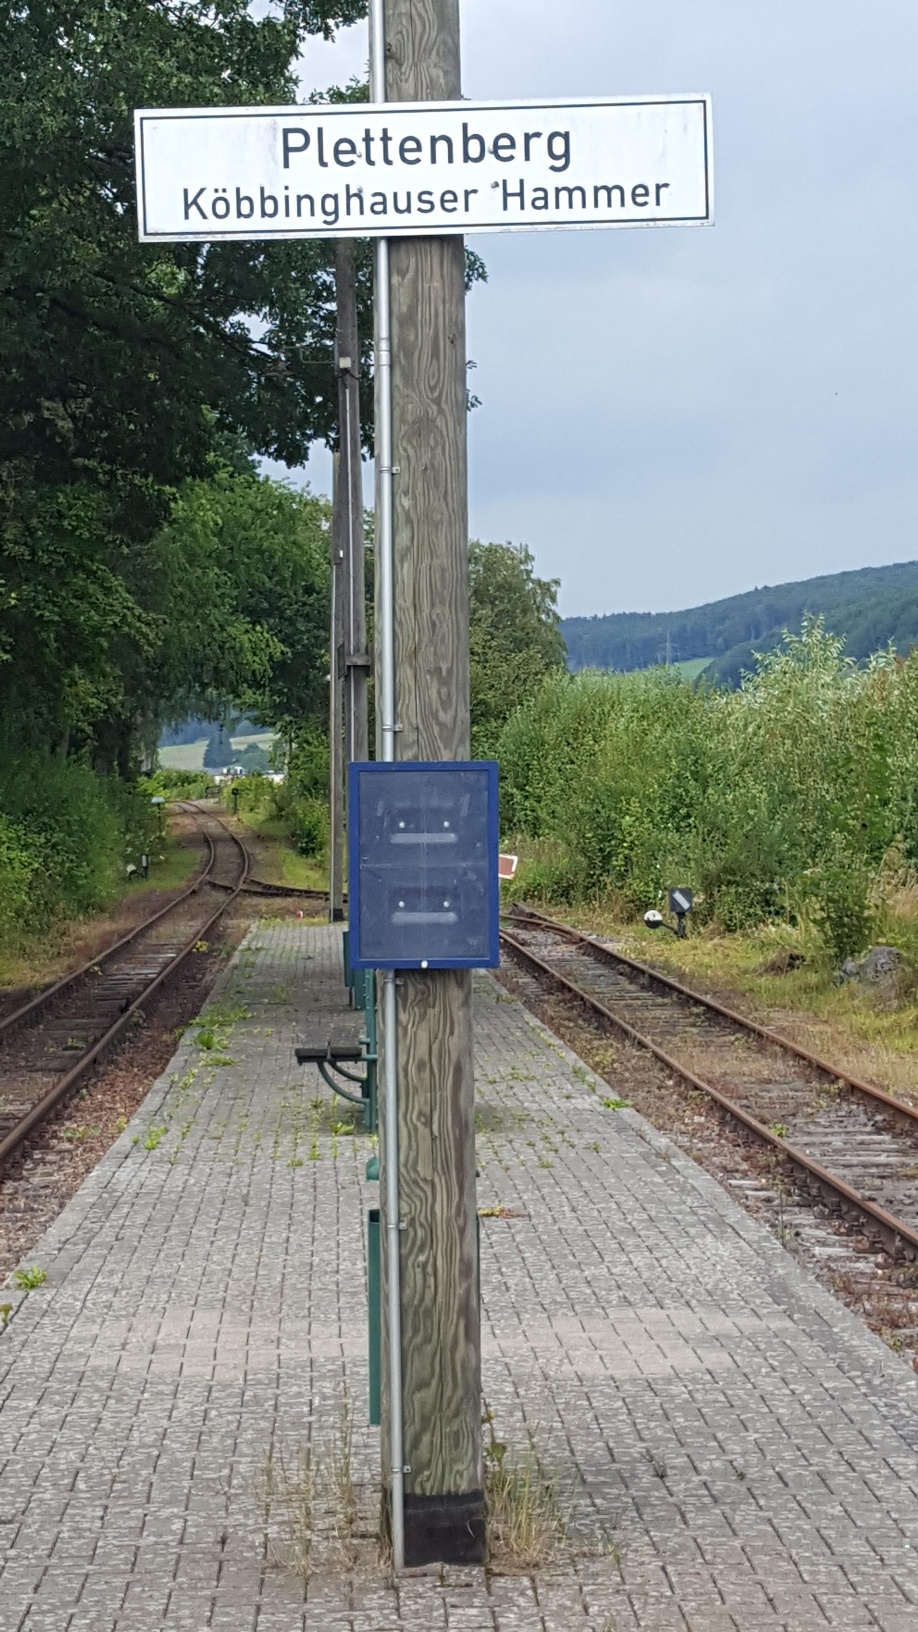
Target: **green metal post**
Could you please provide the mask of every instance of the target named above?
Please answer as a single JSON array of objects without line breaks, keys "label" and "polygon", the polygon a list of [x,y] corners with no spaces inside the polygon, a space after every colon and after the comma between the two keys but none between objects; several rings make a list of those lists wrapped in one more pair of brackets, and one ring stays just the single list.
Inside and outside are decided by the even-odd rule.
[{"label": "green metal post", "polygon": [[380,1395],[381,1347],[380,1303],[380,1209],[371,1207],[368,1212],[367,1247],[368,1299],[369,1421],[371,1425],[379,1425],[381,1421]]},{"label": "green metal post", "polygon": [[375,978],[372,972],[366,970],[363,998],[365,1018],[365,1032],[362,1040],[365,1052],[365,1101],[364,1117],[366,1130],[374,1134],[377,1130],[377,1083],[378,1053]]}]

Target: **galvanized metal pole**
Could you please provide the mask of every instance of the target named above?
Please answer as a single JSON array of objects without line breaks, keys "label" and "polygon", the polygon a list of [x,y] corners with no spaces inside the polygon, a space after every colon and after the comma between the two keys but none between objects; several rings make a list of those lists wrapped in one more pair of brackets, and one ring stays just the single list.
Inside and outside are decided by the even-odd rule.
[{"label": "galvanized metal pole", "polygon": [[[394,1573],[402,1572],[405,1558],[400,1235],[400,1196],[398,1154],[397,994],[394,971],[383,976],[383,1149],[386,1237],[388,1387],[389,1509]],[[377,667],[381,758],[390,762],[396,758],[394,605],[392,469],[391,332],[389,245],[383,238],[376,243],[375,426],[376,481]],[[385,0],[370,0],[371,100],[378,103],[386,100],[385,61]]]},{"label": "galvanized metal pole", "polygon": [[344,558],[341,543],[341,504],[340,457],[336,454],[334,463],[333,518],[331,546],[331,586],[329,664],[329,810],[330,829],[329,850],[329,917],[332,922],[343,920],[344,795],[343,750],[343,686],[341,672],[344,621]]}]

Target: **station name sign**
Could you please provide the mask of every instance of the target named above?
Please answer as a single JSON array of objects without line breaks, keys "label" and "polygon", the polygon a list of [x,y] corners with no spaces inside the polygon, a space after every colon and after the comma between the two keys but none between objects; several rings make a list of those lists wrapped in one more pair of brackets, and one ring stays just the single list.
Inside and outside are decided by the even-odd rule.
[{"label": "station name sign", "polygon": [[300,107],[137,110],[135,117],[139,234],[142,241],[192,241],[433,235],[523,229],[703,225],[713,220],[711,109],[707,95],[503,104],[446,102],[329,105]]}]

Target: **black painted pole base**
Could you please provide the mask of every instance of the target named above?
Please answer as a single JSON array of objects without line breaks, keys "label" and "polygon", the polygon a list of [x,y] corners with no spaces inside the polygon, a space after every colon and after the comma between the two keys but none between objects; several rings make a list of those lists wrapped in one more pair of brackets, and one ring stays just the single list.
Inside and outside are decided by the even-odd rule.
[{"label": "black painted pole base", "polygon": [[464,1565],[484,1564],[486,1560],[485,1498],[481,1489],[466,1493],[425,1496],[406,1493],[404,1505],[405,1540],[405,1567],[418,1567],[433,1563]]}]

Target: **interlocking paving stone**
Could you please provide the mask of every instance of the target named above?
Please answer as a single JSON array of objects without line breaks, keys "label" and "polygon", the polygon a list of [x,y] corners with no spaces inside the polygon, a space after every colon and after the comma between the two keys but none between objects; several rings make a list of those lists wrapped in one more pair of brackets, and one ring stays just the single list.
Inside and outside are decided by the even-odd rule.
[{"label": "interlocking paving stone", "polygon": [[[534,1577],[451,1570],[409,1576],[395,1588],[376,1560],[378,1433],[364,1426],[367,1376],[363,1218],[378,1189],[363,1179],[368,1139],[333,1130],[346,1116],[313,1069],[294,1065],[293,1038],[342,1009],[339,932],[291,923],[258,926],[247,939],[210,1004],[224,1010],[215,1049],[200,1048],[193,1026],[137,1116],[32,1254],[49,1281],[20,1300],[0,1346],[0,1626],[15,1632],[520,1632],[917,1632],[918,1620],[918,1381],[716,1185],[633,1112],[603,1109],[608,1090],[487,976],[476,981],[480,1203],[519,1216],[482,1218],[483,1383],[496,1437],[521,1453],[530,1432],[569,1509],[569,1541]],[[268,1458],[288,1496],[309,1442],[321,1445],[315,1553],[308,1583],[278,1561],[278,1497],[266,1541],[264,1499]],[[329,1541],[330,1469],[350,1401],[357,1540],[343,1548]]]}]

